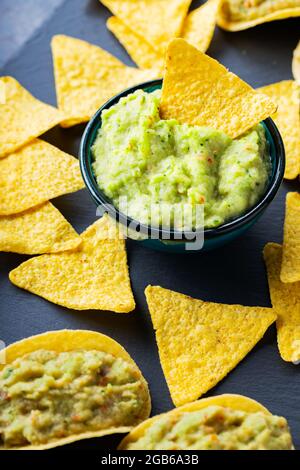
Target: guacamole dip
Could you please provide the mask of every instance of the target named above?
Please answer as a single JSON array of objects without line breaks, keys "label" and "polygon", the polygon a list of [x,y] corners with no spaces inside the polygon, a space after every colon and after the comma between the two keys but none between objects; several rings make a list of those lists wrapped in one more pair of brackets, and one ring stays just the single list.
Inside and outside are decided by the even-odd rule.
[{"label": "guacamole dip", "polygon": [[159,114],[160,90],[148,94],[139,90],[121,99],[118,103],[102,113],[102,124],[92,149],[94,160],[93,166],[99,187],[111,200],[113,204],[124,212],[124,201],[129,216],[138,221],[146,224],[172,226],[179,229],[186,228],[196,228],[195,213],[187,224],[177,220],[176,215],[178,208],[204,206],[205,227],[215,227],[241,214],[255,204],[265,191],[269,175],[270,161],[263,125],[258,125],[239,139],[233,140],[220,131],[210,128],[180,124],[175,120],[161,120]]},{"label": "guacamole dip", "polygon": [[223,10],[228,18],[232,21],[245,21],[252,20],[258,18],[263,17],[277,11],[300,6],[300,0],[225,0],[222,5]]},{"label": "guacamole dip", "polygon": [[193,412],[178,413],[178,415],[165,414],[160,417],[146,430],[145,434],[134,442],[127,444],[126,449],[136,450],[140,449],[149,450],[291,450],[293,446],[291,436],[285,418],[260,413],[247,413],[217,406],[210,406],[205,409]]},{"label": "guacamole dip", "polygon": [[147,398],[146,386],[142,381],[138,369],[125,360],[100,351],[76,351],[59,353],[46,350],[38,350],[14,361],[0,372],[0,437],[4,447],[20,446],[30,444],[43,444],[66,436],[121,426],[131,426],[140,421]]}]

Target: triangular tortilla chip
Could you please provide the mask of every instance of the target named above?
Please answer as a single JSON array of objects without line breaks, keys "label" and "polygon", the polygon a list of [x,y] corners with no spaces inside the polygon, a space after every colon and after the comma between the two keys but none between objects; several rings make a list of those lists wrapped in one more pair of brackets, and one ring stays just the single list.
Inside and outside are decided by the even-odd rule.
[{"label": "triangular tortilla chip", "polygon": [[69,250],[77,248],[81,244],[81,239],[69,223],[58,210],[49,202],[45,203],[20,214],[0,217],[0,251],[32,255],[36,254],[51,253]]},{"label": "triangular tortilla chip", "polygon": [[287,80],[272,84],[259,89],[260,92],[268,96],[277,103],[278,107],[277,112],[271,116],[280,131],[284,144],[286,156],[286,166],[284,178],[288,179],[293,179],[298,176],[300,169],[300,88],[298,84],[291,80]]},{"label": "triangular tortilla chip", "polygon": [[130,284],[124,240],[116,227],[107,215],[92,225],[81,235],[82,243],[78,250],[56,254],[44,255],[30,259],[11,272],[9,276],[12,283],[52,302],[71,309],[82,310],[93,309],[120,312],[129,312],[136,308]]},{"label": "triangular tortilla chip", "polygon": [[207,126],[221,130],[233,138],[237,137],[276,111],[276,105],[267,97],[258,93],[247,84],[215,60],[209,57],[182,39],[174,39],[169,45],[167,52],[166,66],[160,110],[162,119],[176,119],[180,122],[192,125]]},{"label": "triangular tortilla chip", "polygon": [[15,151],[35,138],[41,135],[58,124],[63,120],[63,114],[57,109],[34,98],[18,81],[11,77],[1,77],[0,81],[2,92],[0,99],[0,158],[5,156],[10,153]]},{"label": "triangular tortilla chip", "polygon": [[111,12],[119,18],[132,30],[143,37],[155,49],[164,53],[165,49],[172,38],[179,36],[182,29],[183,23],[192,0],[121,0],[100,0]]},{"label": "triangular tortilla chip", "polygon": [[108,29],[112,32],[127,51],[131,58],[141,69],[146,69],[155,68],[162,73],[164,68],[164,54],[156,50],[141,36],[131,29],[116,16],[113,16],[108,19],[107,24]]},{"label": "triangular tortilla chip", "polygon": [[268,243],[264,249],[264,256],[267,268],[270,293],[273,308],[277,315],[277,337],[280,354],[283,360],[290,362],[299,363],[300,359],[300,282],[292,283],[282,283],[280,279],[280,274],[282,258],[282,249],[281,245],[274,243]]},{"label": "triangular tortilla chip", "polygon": [[276,317],[272,309],[260,307],[246,307],[238,305],[227,305],[201,301],[160,287],[148,286],[145,292],[153,324],[156,331],[156,336],[162,368],[168,385],[173,402],[177,406],[193,401],[213,387],[229,373],[249,352],[263,336],[269,325],[275,321]]},{"label": "triangular tortilla chip", "polygon": [[296,48],[293,53],[293,57],[292,66],[293,75],[295,79],[296,80],[300,82],[300,40]]},{"label": "triangular tortilla chip", "polygon": [[108,100],[116,94],[127,88],[158,77],[159,73],[153,70],[141,70],[127,66],[101,48],[81,40],[66,36],[60,35],[52,37],[52,48],[57,98],[59,107],[67,117],[60,125],[67,127],[88,121],[99,108]]},{"label": "triangular tortilla chip", "polygon": [[287,193],[286,202],[286,209],[284,227],[284,233],[283,250],[282,263],[280,277],[282,282],[293,282],[300,281],[300,194],[295,192]]},{"label": "triangular tortilla chip", "polygon": [[205,4],[194,10],[188,15],[185,21],[183,26],[183,30],[181,36],[187,41],[192,44],[196,47],[202,52],[206,52],[211,42],[215,29],[220,0],[208,0]]},{"label": "triangular tortilla chip", "polygon": [[46,142],[38,139],[14,153],[5,158],[0,160],[0,215],[9,215],[19,213],[31,208],[58,196],[76,191],[83,188],[84,184],[81,175],[78,160]]}]

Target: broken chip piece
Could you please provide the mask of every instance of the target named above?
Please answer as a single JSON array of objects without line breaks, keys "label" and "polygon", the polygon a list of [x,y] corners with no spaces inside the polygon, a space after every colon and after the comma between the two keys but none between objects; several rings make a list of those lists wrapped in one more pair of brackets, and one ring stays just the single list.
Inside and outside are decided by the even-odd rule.
[{"label": "broken chip piece", "polygon": [[32,258],[10,272],[9,277],[12,283],[20,287],[44,298],[49,301],[68,308],[78,310],[104,310],[128,313],[136,307],[130,284],[125,246],[125,242],[120,232],[108,216],[104,216],[89,227],[81,235],[82,243],[76,251],[71,251],[55,254],[44,255]]},{"label": "broken chip piece", "polygon": [[178,406],[195,400],[212,388],[230,372],[251,350],[263,336],[267,329],[276,320],[276,315],[270,308],[256,307],[247,307],[239,305],[228,305],[201,301],[173,291],[156,286],[148,286],[145,292],[150,313],[155,331],[161,364],[174,404]]}]

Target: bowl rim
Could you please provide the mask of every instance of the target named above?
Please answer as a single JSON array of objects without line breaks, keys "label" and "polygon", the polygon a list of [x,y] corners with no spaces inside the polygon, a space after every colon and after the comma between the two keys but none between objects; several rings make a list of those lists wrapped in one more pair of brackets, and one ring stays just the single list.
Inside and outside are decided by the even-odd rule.
[{"label": "bowl rim", "polygon": [[[147,81],[142,83],[125,89],[114,96],[101,106],[89,121],[83,133],[80,144],[79,154],[79,158],[81,173],[85,184],[93,200],[120,223],[128,228],[132,222],[138,227],[138,231],[149,236],[150,233],[156,237],[165,241],[168,240],[180,242],[191,241],[191,238],[196,236],[197,230],[187,231],[183,231],[148,225],[142,223],[124,214],[116,208],[109,198],[101,191],[96,182],[88,161],[88,152],[91,145],[90,138],[95,128],[99,129],[100,118],[103,110],[108,109],[115,104],[123,97],[140,89],[154,87],[162,85],[163,79],[158,79]],[[277,158],[277,162],[274,173],[267,189],[263,196],[252,208],[241,215],[215,228],[204,229],[204,239],[214,238],[218,236],[227,234],[251,222],[274,198],[282,182],[285,169],[285,153],[283,141],[280,133],[273,120],[270,117],[262,121],[268,130],[273,142]]]}]

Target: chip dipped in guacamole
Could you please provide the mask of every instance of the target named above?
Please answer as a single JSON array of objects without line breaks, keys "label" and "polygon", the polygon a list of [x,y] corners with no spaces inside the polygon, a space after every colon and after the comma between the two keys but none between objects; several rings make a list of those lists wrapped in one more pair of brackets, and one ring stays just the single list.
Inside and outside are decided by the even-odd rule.
[{"label": "chip dipped in guacamole", "polygon": [[162,120],[159,113],[161,90],[150,93],[139,90],[122,99],[109,109],[102,112],[102,125],[92,148],[94,160],[93,166],[99,187],[116,207],[124,211],[122,205],[125,199],[128,215],[137,221],[154,226],[169,226],[169,218],[172,227],[179,229],[197,229],[195,214],[192,210],[191,220],[184,227],[176,214],[176,210],[185,206],[194,207],[204,204],[204,224],[206,228],[216,227],[242,214],[254,205],[265,192],[270,172],[270,160],[264,128],[260,123],[237,139],[232,139],[221,131],[212,128],[181,124],[175,119]]}]

